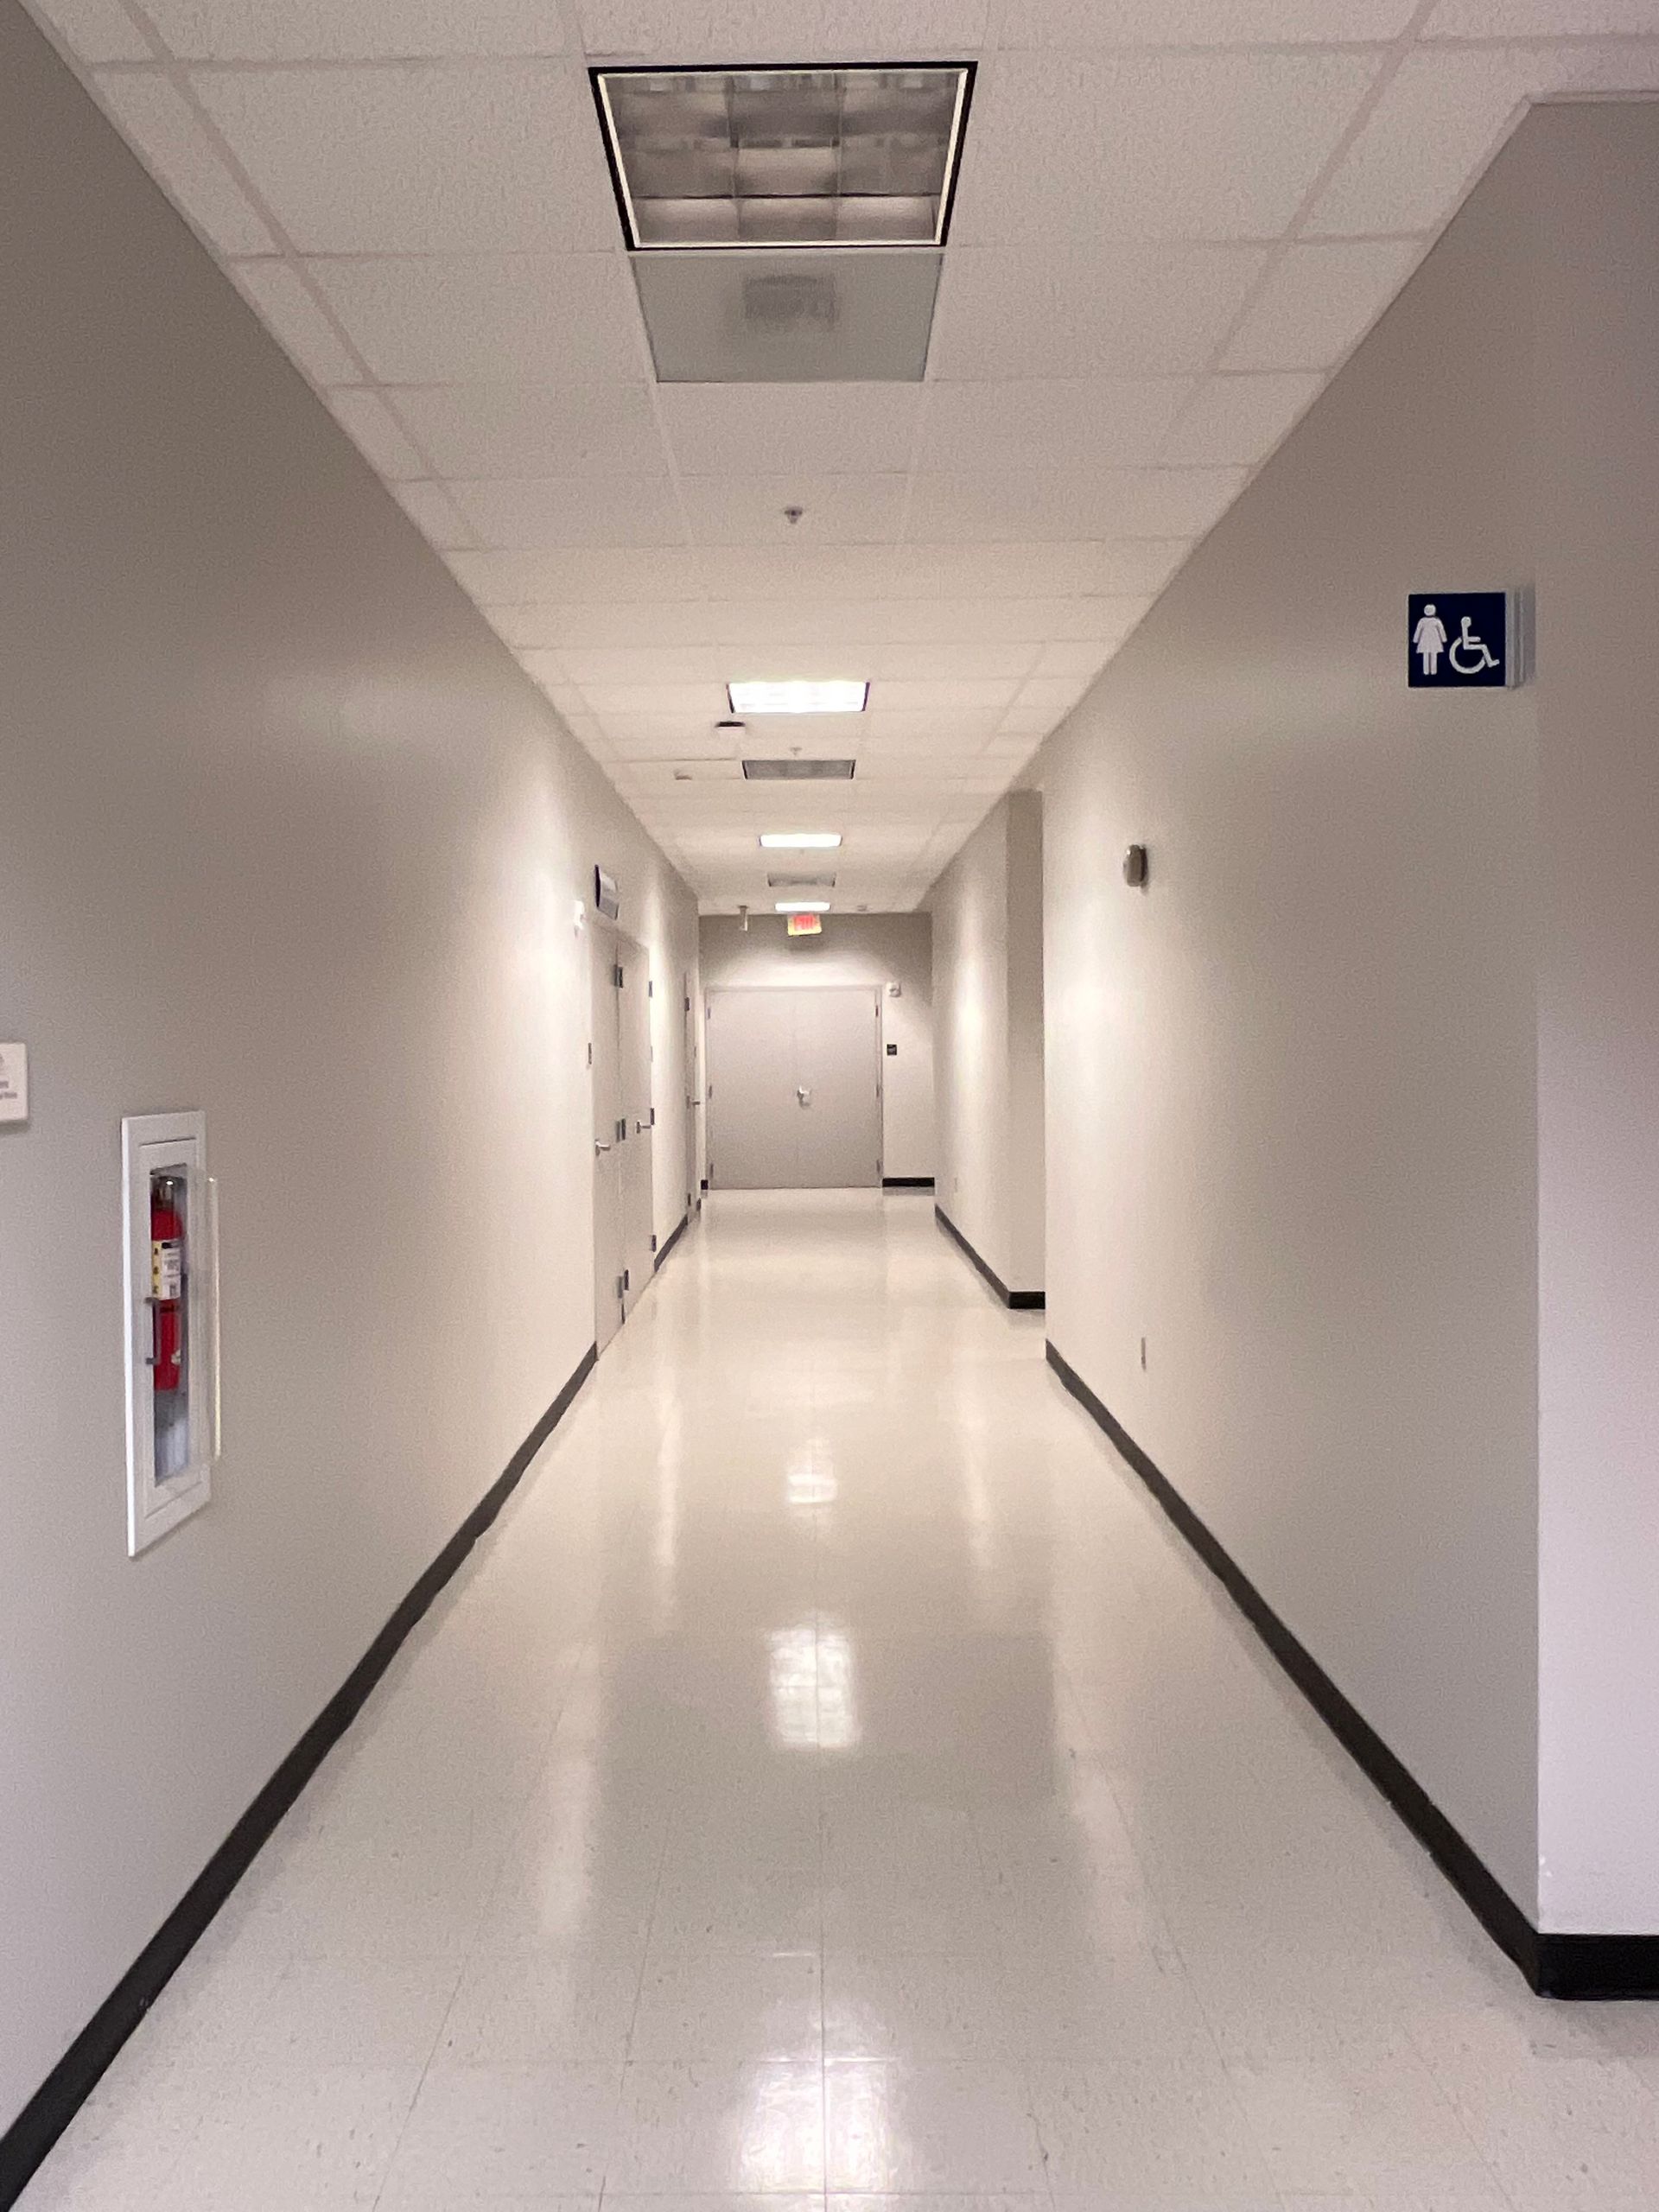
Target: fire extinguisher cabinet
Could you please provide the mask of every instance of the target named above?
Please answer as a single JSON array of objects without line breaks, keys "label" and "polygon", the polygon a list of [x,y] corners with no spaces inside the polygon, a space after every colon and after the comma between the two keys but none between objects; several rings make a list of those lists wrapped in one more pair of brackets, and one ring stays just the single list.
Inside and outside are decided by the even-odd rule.
[{"label": "fire extinguisher cabinet", "polygon": [[122,1125],[129,1553],[134,1557],[209,1501],[219,1433],[219,1266],[216,1186],[208,1173],[205,1116],[198,1111],[130,1117]]}]

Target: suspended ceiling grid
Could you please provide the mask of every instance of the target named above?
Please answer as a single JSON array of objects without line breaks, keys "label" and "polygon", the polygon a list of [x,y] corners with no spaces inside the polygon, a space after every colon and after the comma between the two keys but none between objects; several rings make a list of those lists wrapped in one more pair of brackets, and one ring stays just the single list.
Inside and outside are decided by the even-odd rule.
[{"label": "suspended ceiling grid", "polygon": [[[1529,100],[1659,86],[1655,0],[29,0],[92,90],[570,726],[714,911],[766,899],[760,828],[841,829],[836,905],[910,907],[1391,298]],[[587,79],[589,63],[738,63],[973,60],[980,73],[924,384],[659,386],[653,377]],[[868,677],[868,714],[753,723],[741,741],[716,729],[730,677]],[[856,753],[856,782],[791,788],[742,782],[738,752]]]}]

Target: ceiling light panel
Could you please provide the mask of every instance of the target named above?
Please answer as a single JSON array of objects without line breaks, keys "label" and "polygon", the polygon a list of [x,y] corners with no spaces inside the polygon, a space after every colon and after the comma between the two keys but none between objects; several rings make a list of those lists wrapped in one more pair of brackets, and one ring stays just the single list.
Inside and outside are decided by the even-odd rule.
[{"label": "ceiling light panel", "polygon": [[793,680],[777,682],[760,680],[734,681],[727,687],[731,710],[736,715],[862,713],[868,705],[869,689],[868,681],[839,679],[826,681]]},{"label": "ceiling light panel", "polygon": [[770,850],[816,850],[839,849],[842,841],[841,833],[831,831],[761,832],[759,842],[762,848]]},{"label": "ceiling light panel", "polygon": [[647,68],[594,70],[592,73],[627,241],[636,251],[940,245],[944,243],[974,69],[965,64],[805,69],[666,71]]}]

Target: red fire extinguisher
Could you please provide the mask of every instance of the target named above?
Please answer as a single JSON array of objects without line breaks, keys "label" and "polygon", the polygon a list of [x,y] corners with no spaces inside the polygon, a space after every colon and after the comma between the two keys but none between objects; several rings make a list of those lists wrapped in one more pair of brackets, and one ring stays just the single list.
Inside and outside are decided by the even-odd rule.
[{"label": "red fire extinguisher", "polygon": [[151,1300],[154,1320],[154,1388],[156,1394],[175,1392],[181,1387],[184,1346],[183,1304],[185,1291],[184,1221],[175,1202],[180,1191],[177,1179],[159,1176],[152,1185],[150,1217],[152,1269]]}]

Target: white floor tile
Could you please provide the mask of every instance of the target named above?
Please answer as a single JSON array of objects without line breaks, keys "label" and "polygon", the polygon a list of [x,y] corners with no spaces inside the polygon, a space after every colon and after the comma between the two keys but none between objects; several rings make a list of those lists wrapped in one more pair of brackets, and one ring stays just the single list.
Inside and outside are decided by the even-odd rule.
[{"label": "white floor tile", "polygon": [[656,1283],[487,1541],[476,1550],[23,2196],[24,2212],[598,2211],[704,2212],[1649,2212],[1659,2202],[1659,2008],[1548,2006],[1534,2001],[1044,1367],[1041,1316],[1003,1313],[934,1226],[927,1198],[832,1193],[721,1197]]}]

